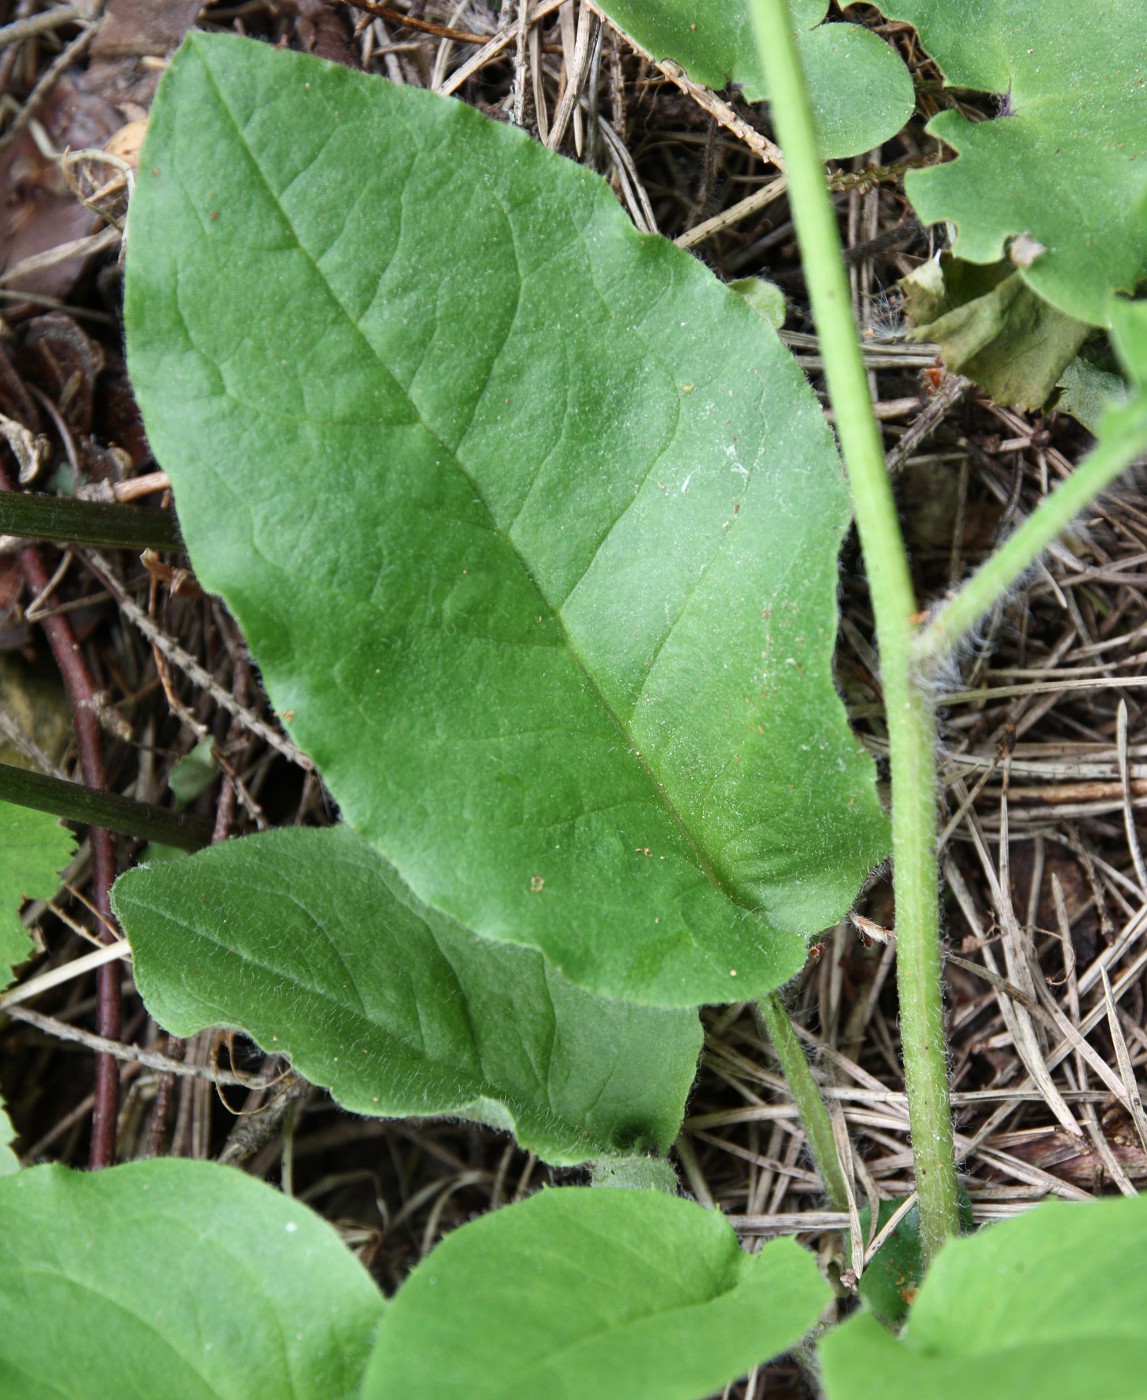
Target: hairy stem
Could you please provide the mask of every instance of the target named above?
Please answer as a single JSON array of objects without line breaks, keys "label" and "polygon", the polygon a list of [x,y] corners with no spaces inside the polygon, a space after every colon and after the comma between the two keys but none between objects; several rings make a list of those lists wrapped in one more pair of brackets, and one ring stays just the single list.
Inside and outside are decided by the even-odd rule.
[{"label": "hairy stem", "polygon": [[1043,500],[1035,510],[935,614],[915,639],[914,654],[918,665],[927,672],[940,664],[1036,559],[1042,550],[1135,459],[1147,452],[1147,396],[1141,394],[1129,403],[1110,412],[1103,422],[1101,439],[1084,461]]},{"label": "hairy stem", "polygon": [[843,1211],[848,1209],[848,1198],[843,1170],[840,1162],[831,1120],[799,1039],[780,997],[774,992],[760,999],[757,1005],[762,1023],[780,1063],[783,1074],[795,1101],[824,1190],[834,1210]]},{"label": "hairy stem", "polygon": [[904,1062],[925,1262],[960,1228],[943,1019],[936,858],[935,715],[926,694],[916,682],[913,650],[916,602],[855,327],[838,228],[829,196],[786,0],[754,0],[753,12],[759,48],[789,180],[789,194],[841,446],[848,473],[874,611],[889,732],[897,942],[897,969]]}]

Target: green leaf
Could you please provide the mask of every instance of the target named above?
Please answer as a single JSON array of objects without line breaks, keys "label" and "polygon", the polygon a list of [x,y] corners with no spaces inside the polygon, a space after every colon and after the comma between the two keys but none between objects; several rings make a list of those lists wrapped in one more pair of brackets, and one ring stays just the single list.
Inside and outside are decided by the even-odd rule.
[{"label": "green leaf", "polygon": [[0,989],[11,981],[13,970],[31,956],[34,950],[28,934],[19,917],[19,909],[24,899],[47,899],[56,894],[60,884],[59,872],[70,860],[74,851],[74,837],[53,815],[0,801],[0,928]]},{"label": "green leaf", "polygon": [[1137,1196],[1069,1206],[1055,1201],[971,1237],[953,1240],[942,1250],[925,1279],[902,1337],[898,1340],[868,1312],[856,1314],[818,1345],[828,1400],[965,1400],[972,1377],[977,1400],[1013,1400],[1019,1396],[1039,1396],[1044,1400],[1140,1400],[1147,1363],[1147,1336],[1142,1325],[1147,1303],[1147,1271],[1141,1266],[1147,1243],[1147,1198]]},{"label": "green leaf", "polygon": [[[866,152],[896,134],[910,118],[916,104],[911,79],[895,49],[860,24],[824,23],[828,0],[800,0],[791,6],[822,154],[830,159]],[[655,59],[669,58],[680,64],[694,81],[718,90],[732,83],[742,86],[746,100],[756,102],[768,96],[752,31],[750,0],[702,0],[702,4],[680,0],[609,0],[600,8]]]},{"label": "green leaf", "polygon": [[906,294],[906,312],[914,324],[913,338],[938,342],[945,367],[976,380],[997,402],[1028,410],[1042,407],[1092,328],[1056,309],[1029,289],[1020,271],[1009,261],[983,266],[946,256],[938,262],[929,259],[901,282]]},{"label": "green leaf", "polygon": [[907,194],[924,222],[950,221],[959,227],[954,253],[973,263],[993,263],[1004,257],[1007,240],[1025,235],[1045,248],[1021,273],[1033,291],[1070,316],[1095,325],[1109,325],[1109,295],[1114,290],[1132,291],[1147,272],[1147,37],[1142,0],[1108,0],[1103,4],[1048,5],[1047,0],[1013,0],[993,6],[966,0],[880,0],[884,14],[915,24],[924,47],[940,68],[948,85],[996,94],[1002,105],[996,120],[975,122],[950,109],[932,119],[928,131],[959,151],[955,161],[906,175]]},{"label": "green leaf", "polygon": [[138,857],[140,864],[157,865],[162,863],[179,861],[189,858],[188,850],[153,841],[147,843],[140,852]]},{"label": "green leaf", "polygon": [[[858,1291],[865,1304],[882,1322],[899,1325],[907,1313],[910,1301],[917,1293],[924,1274],[923,1256],[919,1232],[919,1208],[915,1205],[901,1221],[864,1271],[859,1281]],[[877,1230],[882,1229],[901,1204],[901,1200],[886,1200],[879,1203]],[[871,1209],[866,1207],[860,1213],[861,1236],[867,1240],[870,1233]],[[847,1249],[850,1268],[855,1266],[849,1242]]]},{"label": "green leaf", "polygon": [[20,1169],[19,1159],[11,1145],[17,1136],[3,1100],[0,1098],[0,1177],[11,1175]]},{"label": "green leaf", "polygon": [[1111,313],[1112,343],[1127,373],[1141,391],[1147,390],[1147,299],[1132,301],[1121,298],[1112,298]]},{"label": "green leaf", "polygon": [[1144,434],[1147,430],[1147,300],[1131,301],[1113,296],[1111,303],[1111,342],[1117,357],[1132,385],[1132,393],[1124,400],[1112,399],[1101,414],[1097,427],[1100,443],[1120,443],[1122,452],[1131,457],[1141,456]]},{"label": "green leaf", "polygon": [[769,1242],[755,1255],[744,1254],[722,1215],[660,1192],[567,1188],[547,1191],[471,1222],[449,1235],[411,1275],[394,1300],[380,1331],[363,1386],[363,1400],[429,1400],[452,1395],[474,1400],[518,1400],[522,1397],[623,1397],[627,1400],[700,1400],[757,1364],[789,1348],[813,1327],[831,1295],[811,1256],[790,1239]]},{"label": "green leaf", "polygon": [[778,330],[783,326],[787,313],[786,298],[782,289],[774,283],[760,277],[748,277],[729,282],[729,287],[744,297],[747,303],[768,323]]},{"label": "green leaf", "polygon": [[214,757],[214,740],[207,738],[201,741],[175,764],[168,776],[168,784],[181,809],[205,791],[219,774],[219,768]]},{"label": "green leaf", "polygon": [[[1121,297],[1113,297],[1111,303],[1111,342],[1115,355],[1100,347],[1086,347],[1084,355],[1078,356],[1067,366],[1059,382],[1062,392],[1056,404],[1056,410],[1072,414],[1092,432],[1099,435],[1103,417],[1108,411],[1125,405],[1138,385],[1140,396],[1147,385],[1147,300],[1131,301]],[[1114,372],[1117,362],[1123,366],[1127,380]]]},{"label": "green leaf", "polygon": [[1085,354],[1077,355],[1066,367],[1057,385],[1062,391],[1054,406],[1058,412],[1071,414],[1093,434],[1097,433],[1100,419],[1109,407],[1126,401],[1129,390],[1127,383],[1118,375],[1096,363]]},{"label": "green leaf", "polygon": [[[907,1315],[910,1303],[917,1294],[925,1272],[920,1232],[919,1206],[915,1204],[897,1225],[863,1273],[858,1283],[858,1292],[868,1308],[885,1323],[898,1326]],[[880,1201],[878,1210],[877,1231],[881,1230],[904,1202],[898,1199]],[[961,1228],[970,1233],[974,1227],[971,1203],[962,1187],[960,1191]],[[871,1208],[866,1206],[860,1212],[861,1234],[866,1241],[870,1238]],[[849,1266],[853,1267],[851,1241],[846,1241],[846,1248]]]},{"label": "green leaf", "polygon": [[666,1148],[677,1135],[703,1037],[696,1013],[655,1010],[596,998],[566,983],[534,950],[480,940],[418,904],[390,867],[346,827],[329,829],[284,829],[217,845],[177,864],[128,872],[114,886],[114,906],[133,949],[136,980],[150,1012],[167,1030],[184,1037],[218,1024],[241,1028],[264,1048],[289,1054],[296,1069],[353,1111],[374,1116],[460,1115],[510,1130],[523,1145],[554,1164],[575,1164],[600,1155]]},{"label": "green leaf", "polygon": [[676,1197],[679,1187],[679,1182],[673,1166],[664,1159],[647,1156],[629,1156],[629,1157],[600,1159],[593,1164],[592,1186],[621,1189],[662,1191]]},{"label": "green leaf", "polygon": [[172,63],[156,100],[132,214],[126,313],[131,370],[155,454],[174,480],[181,525],[201,580],[233,608],[292,736],[314,757],[345,817],[391,863],[421,902],[483,936],[535,946],[572,981],[598,993],[663,1006],[738,999],[787,981],[804,961],[804,936],[835,921],[888,843],[870,761],[851,735],[831,678],[838,546],[849,516],[846,485],[814,395],[768,325],[684,251],[634,231],[601,178],[459,103],[245,40],[193,34]]},{"label": "green leaf", "polygon": [[105,1400],[112,1396],[162,1396],[166,1400],[338,1400],[355,1396],[384,1300],[332,1228],[310,1211],[240,1172],[197,1161],[168,1159],[142,1161],[93,1174],[77,1173],[55,1165],[30,1168],[0,1180],[0,1317],[0,1393],[26,1400]]}]

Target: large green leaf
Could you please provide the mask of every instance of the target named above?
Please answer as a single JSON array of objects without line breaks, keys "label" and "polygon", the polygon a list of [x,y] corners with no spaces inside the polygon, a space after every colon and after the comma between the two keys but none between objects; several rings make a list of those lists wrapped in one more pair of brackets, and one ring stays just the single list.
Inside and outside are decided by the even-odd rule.
[{"label": "large green leaf", "polygon": [[[797,0],[790,5],[797,28],[797,38],[823,156],[835,158],[867,151],[898,133],[911,116],[916,102],[911,79],[897,52],[877,35],[857,24],[823,23],[828,7],[827,0]],[[672,58],[697,82],[718,90],[731,83],[740,84],[749,102],[768,97],[752,29],[750,0],[606,0],[601,9],[655,58]]]},{"label": "large green leaf", "polygon": [[247,41],[195,35],[176,57],[157,96],[131,218],[126,314],[130,367],[155,453],[174,481],[182,528],[201,579],[235,611],[284,720],[317,762],[348,821],[388,859],[422,902],[488,938],[536,945],[573,982],[606,995],[677,1006],[749,996],[788,979],[804,961],[803,936],[837,919],[888,842],[869,761],[850,734],[829,668],[836,626],[836,552],[849,516],[846,486],[818,405],[793,360],[751,307],[670,242],[636,233],[601,179],[459,103]]},{"label": "large green leaf", "polygon": [[677,1134],[702,1043],[696,1013],[650,1009],[599,999],[572,986],[531,949],[485,942],[416,903],[390,866],[345,827],[324,830],[285,829],[216,846],[182,862],[130,871],[114,887],[115,908],[133,948],[136,981],[152,1015],[167,1029],[183,1037],[217,1024],[241,1028],[266,1049],[287,1052],[298,1070],[352,1111],[378,1116],[458,1114],[508,1129],[548,1162],[569,1164],[612,1153],[668,1147]]},{"label": "large green leaf", "polygon": [[811,1256],[790,1239],[769,1242],[755,1255],[744,1254],[724,1217],[690,1202],[655,1191],[568,1188],[548,1191],[474,1221],[451,1233],[413,1273],[395,1298],[380,1331],[363,1387],[363,1400],[519,1400],[523,1397],[562,1397],[566,1400],[699,1400],[764,1360],[789,1348],[814,1326],[831,1295]]},{"label": "large green leaf", "polygon": [[990,6],[978,0],[880,0],[884,13],[911,22],[949,85],[996,94],[1002,106],[999,118],[976,123],[949,109],[933,119],[928,130],[960,152],[956,161],[906,176],[907,193],[922,219],[957,224],[956,254],[972,262],[989,263],[1002,259],[1008,239],[1025,234],[1046,249],[1023,269],[1023,277],[1036,292],[1068,315],[1095,325],[1109,325],[1108,297],[1113,290],[1131,291],[1147,273],[1147,29],[1142,0],[1064,0],[1014,0]]},{"label": "large green leaf", "polygon": [[31,1168],[0,1180],[0,1393],[21,1400],[106,1400],[110,1397],[161,1397],[165,1400],[335,1400],[356,1396],[370,1346],[385,1300],[332,1229],[309,1210],[240,1172],[195,1160],[147,1160],[93,1174],[76,1173],[55,1165]]},{"label": "large green leaf", "polygon": [[1048,1400],[1142,1400],[1147,1364],[1147,1335],[1142,1324],[1147,1307],[1147,1273],[1142,1263],[1147,1244],[1147,1197],[1073,1205],[1051,1202],[1015,1219],[946,1245],[926,1276],[902,1337],[898,1340],[868,1312],[858,1313],[819,1343],[824,1383],[830,1400],[965,1400],[971,1386],[979,1400],[1013,1400],[1024,1395]]},{"label": "large green leaf", "polygon": [[0,990],[10,982],[14,968],[28,959],[35,950],[19,917],[20,906],[26,898],[47,899],[56,893],[60,884],[59,871],[69,862],[74,850],[74,838],[55,816],[5,802],[0,802]]}]

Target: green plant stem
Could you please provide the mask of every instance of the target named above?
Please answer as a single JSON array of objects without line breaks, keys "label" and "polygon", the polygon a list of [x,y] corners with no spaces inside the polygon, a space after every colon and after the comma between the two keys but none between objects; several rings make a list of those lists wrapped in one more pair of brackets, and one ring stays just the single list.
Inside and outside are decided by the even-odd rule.
[{"label": "green plant stem", "polygon": [[210,844],[213,825],[199,817],[177,812],[122,796],[26,770],[6,763],[0,763],[0,800],[54,814],[69,822],[99,827],[193,851]]},{"label": "green plant stem", "polygon": [[892,797],[892,839],[895,874],[898,986],[904,1063],[925,1263],[960,1226],[943,1019],[936,856],[935,711],[925,691],[916,683],[913,648],[916,602],[857,336],[835,214],[829,196],[786,0],[753,0],[758,43],[789,180],[789,194],[841,446],[850,481],[875,618],[889,736]]},{"label": "green plant stem", "polygon": [[0,531],[23,538],[88,544],[108,548],[182,550],[183,544],[174,518],[168,513],[134,506],[32,493],[0,492]]},{"label": "green plant stem", "polygon": [[772,992],[757,1003],[761,1018],[797,1107],[826,1195],[834,1210],[848,1210],[848,1194],[830,1117],[799,1039],[780,997]]},{"label": "green plant stem", "polygon": [[1135,459],[1147,452],[1147,394],[1142,394],[1105,417],[1099,442],[1083,462],[1049,494],[1007,540],[935,614],[915,639],[913,651],[917,665],[928,674],[944,661],[978,621],[1033,563],[1043,549]]}]

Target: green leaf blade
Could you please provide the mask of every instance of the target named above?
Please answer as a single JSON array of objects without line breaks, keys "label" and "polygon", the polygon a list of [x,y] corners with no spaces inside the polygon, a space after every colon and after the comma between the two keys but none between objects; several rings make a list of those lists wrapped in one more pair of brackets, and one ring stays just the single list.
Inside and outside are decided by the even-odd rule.
[{"label": "green leaf blade", "polygon": [[[837,158],[866,152],[896,134],[911,117],[915,103],[912,81],[897,52],[877,35],[857,24],[823,22],[828,5],[822,0],[805,0],[791,6],[823,156]],[[718,90],[732,83],[741,86],[748,102],[768,97],[752,33],[749,5],[745,2],[696,4],[678,0],[608,0],[604,12],[656,59],[668,57],[681,65],[695,82]]]},{"label": "green leaf blade", "polygon": [[912,80],[897,51],[878,35],[859,24],[829,22],[797,34],[798,44],[813,109],[820,153],[826,160],[866,153],[896,135],[911,118],[916,104]]},{"label": "green leaf blade", "polygon": [[364,1400],[464,1395],[475,1400],[507,1400],[524,1395],[603,1396],[624,1394],[627,1400],[700,1400],[758,1363],[787,1349],[814,1325],[830,1294],[811,1256],[790,1240],[770,1242],[755,1256],[744,1255],[724,1217],[662,1192],[569,1188],[549,1190],[455,1230],[414,1272],[396,1298],[379,1336],[363,1387]]},{"label": "green leaf blade", "polygon": [[[135,209],[126,314],[131,368],[154,448],[175,482],[182,527],[203,582],[229,601],[296,740],[314,757],[350,823],[392,863],[420,900],[484,936],[534,945],[570,979],[600,994],[679,1007],[749,995],[787,980],[803,962],[803,937],[836,920],[888,843],[870,764],[849,734],[831,679],[837,546],[848,519],[847,491],[817,407],[790,356],[750,310],[679,249],[635,233],[600,180],[461,105],[250,44],[195,35],[176,60],[155,106]],[[210,139],[191,141],[186,108]]]},{"label": "green leaf blade", "polygon": [[1131,1400],[1142,1393],[1147,1351],[1141,1321],[1147,1302],[1147,1276],[1139,1265],[1147,1240],[1147,1198],[1137,1197],[1066,1206],[1052,1201],[1022,1216],[947,1244],[933,1264],[910,1311],[905,1333],[898,1340],[867,1313],[857,1314],[818,1344],[829,1400],[915,1400],[923,1394],[935,1400],[954,1400],[967,1394],[969,1374],[975,1374],[977,1394],[987,1400],[1010,1400],[1018,1394],[1037,1393],[1051,1400],[1085,1400],[1096,1393],[1097,1366],[1102,1367],[1101,1393],[1112,1400]]},{"label": "green leaf blade", "polygon": [[27,1400],[46,1400],[63,1395],[88,1400],[129,1393],[192,1400],[243,1400],[271,1395],[286,1400],[348,1400],[355,1395],[385,1300],[331,1228],[306,1208],[238,1172],[193,1160],[147,1160],[89,1175],[54,1166],[35,1167],[0,1179],[0,1228],[5,1242],[0,1261],[0,1392]]},{"label": "green leaf blade", "polygon": [[115,909],[132,944],[138,986],[152,1014],[168,1031],[185,1036],[217,1024],[241,1029],[267,1050],[289,1054],[296,1069],[352,1111],[374,1116],[461,1115],[512,1131],[522,1145],[555,1165],[574,1165],[596,1157],[668,1148],[678,1131],[701,1047],[702,1032],[696,1013],[642,1008],[592,997],[564,980],[531,949],[482,941],[418,904],[382,859],[345,827],[325,830],[285,829],[219,845],[175,866],[137,869],[120,878],[114,890]]},{"label": "green leaf blade", "polygon": [[1130,377],[1141,391],[1147,389],[1147,299],[1132,301],[1116,297],[1111,305],[1112,340],[1121,361]]},{"label": "green leaf blade", "polygon": [[1142,82],[1147,53],[1142,7],[1137,0],[1115,0],[1098,7],[1059,7],[1032,0],[991,7],[940,0],[884,0],[882,11],[917,26],[922,44],[941,69],[948,84],[995,93],[1007,107],[996,120],[973,122],[953,111],[941,112],[928,130],[959,152],[957,160],[906,176],[906,192],[924,222],[951,221],[958,227],[954,253],[972,262],[992,263],[1004,256],[1008,239],[1026,234],[1046,248],[1022,273],[1032,290],[1069,316],[1099,327],[1109,325],[1109,298],[1113,291],[1132,292],[1147,273],[1147,86]]},{"label": "green leaf blade", "polygon": [[25,899],[48,899],[56,893],[60,884],[60,872],[72,857],[75,843],[72,833],[61,825],[54,815],[0,801],[0,938],[0,990],[10,982],[15,968],[32,956],[34,948],[19,918],[19,908]]},{"label": "green leaf blade", "polygon": [[17,1135],[10,1119],[5,1102],[0,1097],[0,1177],[11,1175],[21,1169],[19,1159],[11,1144],[16,1140]]}]

